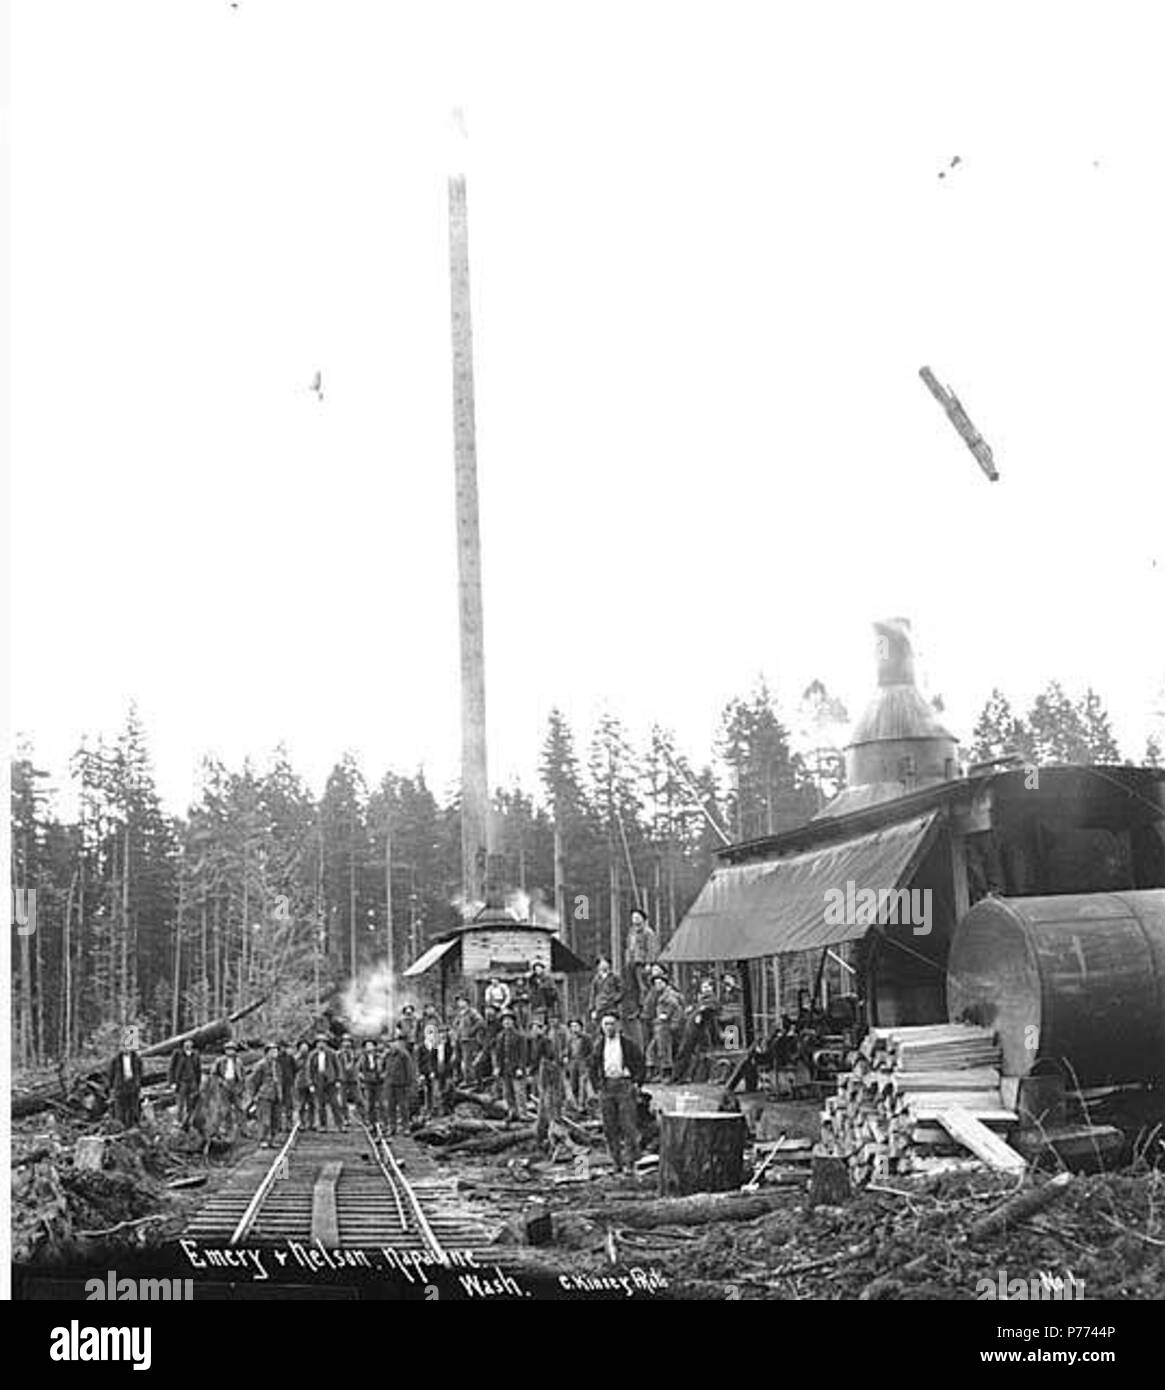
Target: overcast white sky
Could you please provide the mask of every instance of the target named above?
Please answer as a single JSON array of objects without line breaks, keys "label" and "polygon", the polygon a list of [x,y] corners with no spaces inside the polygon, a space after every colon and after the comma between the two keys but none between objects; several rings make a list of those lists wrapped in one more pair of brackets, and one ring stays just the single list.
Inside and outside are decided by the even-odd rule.
[{"label": "overcast white sky", "polygon": [[[1051,677],[1101,690],[1125,751],[1138,755],[1165,694],[1165,437],[1160,389],[1165,376],[1165,8],[1156,3],[484,4],[407,6],[334,0],[39,0],[15,5],[13,113],[13,720],[59,777],[83,733],[114,732],[137,697],[168,805],[186,807],[202,753],[263,758],[281,739],[317,788],[342,749],[354,748],[370,778],[423,763],[441,793],[456,778],[459,742],[446,201],[448,109],[466,109],[492,782],[533,778],[547,710],[561,704],[583,735],[604,706],[640,731],[657,718],[698,758],[707,755],[722,704],[764,672],[788,701],[817,676],[857,710],[872,688],[872,617],[912,617],[927,678],[962,736],[994,683],[1023,703]],[[1002,480],[990,485],[916,375],[924,363],[954,387],[994,450]]]}]

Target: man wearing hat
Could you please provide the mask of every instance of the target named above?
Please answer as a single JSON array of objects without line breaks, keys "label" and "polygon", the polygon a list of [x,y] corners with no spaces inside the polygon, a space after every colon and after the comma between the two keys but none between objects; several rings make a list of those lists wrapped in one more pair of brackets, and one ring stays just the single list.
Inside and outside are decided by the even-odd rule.
[{"label": "man wearing hat", "polygon": [[467,997],[463,994],[456,997],[453,1027],[453,1036],[459,1065],[461,1085],[470,1085],[474,1079],[474,1069],[480,1046],[484,1023],[482,1016],[470,1003]]},{"label": "man wearing hat", "polygon": [[136,1045],[136,1028],[125,1030],[121,1048],[111,1064],[109,1071],[109,1088],[113,1103],[115,1118],[126,1128],[138,1125],[141,1119],[141,1092],[143,1081],[143,1068],[140,1054]]},{"label": "man wearing hat", "polygon": [[296,1097],[297,1065],[295,1055],[290,1042],[285,1039],[280,1041],[278,1048],[278,1065],[280,1076],[281,1098],[281,1124],[289,1133],[293,1123]]},{"label": "man wearing hat", "polygon": [[410,1116],[410,1103],[416,1082],[416,1072],[414,1062],[402,1032],[398,1027],[384,1058],[383,1069],[385,1083],[387,1118],[390,1135],[396,1135],[400,1127],[407,1127]]},{"label": "man wearing hat", "polygon": [[637,970],[644,986],[648,983],[648,968],[655,963],[658,958],[660,949],[658,934],[650,924],[644,911],[637,907],[632,910],[625,952],[625,967]]},{"label": "man wearing hat", "polygon": [[611,967],[611,962],[605,957],[600,957],[597,963],[596,973],[592,979],[590,991],[590,1016],[593,1027],[598,1030],[603,1012],[609,1009],[614,1010],[621,1017],[624,992],[622,983]]},{"label": "man wearing hat", "polygon": [[532,966],[528,987],[529,1006],[532,1018],[542,1017],[548,1024],[557,1016],[559,1001],[558,989],[540,961],[535,961]]},{"label": "man wearing hat", "polygon": [[384,1081],[382,1060],[379,1054],[375,1040],[369,1037],[364,1041],[362,1051],[358,1064],[358,1077],[363,1116],[366,1124],[373,1129],[380,1123],[381,1093]]},{"label": "man wearing hat", "polygon": [[677,1064],[676,1080],[703,1081],[707,1054],[719,1044],[721,1035],[718,1021],[719,1007],[713,982],[706,978],[700,985],[695,1003],[687,1014]]},{"label": "man wearing hat", "polygon": [[174,1088],[177,1105],[177,1121],[183,1130],[189,1129],[201,1087],[202,1075],[200,1057],[191,1039],[187,1038],[183,1043],[181,1049],[172,1054],[169,1070],[169,1081]]},{"label": "man wearing hat", "polygon": [[674,1048],[676,1033],[682,1027],[684,1010],[682,997],[669,980],[663,966],[656,964],[651,967],[652,983],[643,1001],[643,1015],[650,1038],[647,1056],[648,1063],[661,1081],[670,1082],[674,1065]]},{"label": "man wearing hat", "polygon": [[633,1170],[639,1156],[639,1137],[637,1111],[638,1089],[645,1077],[644,1055],[634,1040],[622,1033],[618,1009],[609,1008],[601,1015],[601,1033],[590,1060],[591,1083],[599,1094],[604,1131],[616,1174],[623,1173],[625,1154]]},{"label": "man wearing hat", "polygon": [[435,1021],[427,1024],[421,1039],[414,1054],[421,1088],[426,1117],[430,1119],[444,1113],[448,1092],[454,1078],[454,1055],[447,1029]]},{"label": "man wearing hat", "polygon": [[528,1051],[526,1038],[517,1028],[516,1017],[512,1011],[507,1010],[502,1014],[501,1028],[494,1043],[493,1058],[494,1073],[501,1080],[502,1098],[507,1110],[507,1122],[521,1119],[525,1109],[525,1078],[528,1067]]},{"label": "man wearing hat", "polygon": [[224,1097],[227,1102],[232,1124],[236,1129],[241,1128],[243,1120],[243,1105],[245,1082],[242,1065],[238,1056],[238,1044],[233,1040],[229,1040],[224,1046],[224,1055],[215,1063],[214,1074],[221,1083]]},{"label": "man wearing hat", "polygon": [[397,1030],[402,1036],[410,1052],[414,1053],[419,1039],[419,1024],[414,1005],[407,1002],[402,1009],[401,1017],[397,1025]]},{"label": "man wearing hat", "polygon": [[308,1058],[308,1069],[315,1102],[316,1126],[322,1131],[327,1129],[327,1115],[330,1110],[337,1129],[346,1130],[347,1124],[341,1112],[339,1098],[340,1068],[335,1054],[327,1044],[327,1035],[321,1032],[316,1034],[315,1047]]},{"label": "man wearing hat", "polygon": [[310,1066],[311,1050],[307,1041],[301,1041],[296,1048],[294,1061],[296,1066],[294,1085],[294,1098],[300,1125],[305,1129],[314,1129],[314,1091]]},{"label": "man wearing hat", "polygon": [[279,1062],[279,1047],[275,1042],[266,1047],[264,1059],[257,1064],[250,1077],[252,1104],[258,1111],[261,1131],[260,1148],[275,1147],[279,1135],[280,1119],[283,1107],[282,1080]]},{"label": "man wearing hat", "polygon": [[359,1092],[357,1072],[358,1060],[351,1034],[344,1033],[337,1055],[337,1063],[339,1072],[338,1091],[341,1110],[346,1127],[351,1121],[353,1113],[359,1105]]}]

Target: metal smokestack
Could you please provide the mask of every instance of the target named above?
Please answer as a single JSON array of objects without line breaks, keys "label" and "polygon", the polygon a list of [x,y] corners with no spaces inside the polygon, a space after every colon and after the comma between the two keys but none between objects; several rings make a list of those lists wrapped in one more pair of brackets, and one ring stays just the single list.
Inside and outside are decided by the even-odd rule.
[{"label": "metal smokestack", "polygon": [[[484,642],[480,530],[476,461],[473,354],[469,272],[466,173],[453,171],[448,178],[456,504],[459,575],[459,605],[462,743],[461,824],[463,891],[466,902],[481,902],[485,894],[486,862],[490,846],[486,732]],[[462,137],[461,152],[465,149],[463,118],[458,110],[453,117]]]},{"label": "metal smokestack", "polygon": [[845,751],[847,787],[820,815],[832,817],[896,798],[924,786],[933,785],[959,776],[957,740],[941,723],[931,705],[922,697],[915,683],[914,655],[910,624],[906,618],[893,618],[875,622],[878,691],[855,725]]}]

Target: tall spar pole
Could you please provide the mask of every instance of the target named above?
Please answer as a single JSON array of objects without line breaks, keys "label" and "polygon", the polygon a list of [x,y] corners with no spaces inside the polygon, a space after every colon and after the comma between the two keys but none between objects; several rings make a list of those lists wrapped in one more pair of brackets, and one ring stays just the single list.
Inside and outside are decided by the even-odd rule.
[{"label": "tall spar pole", "polygon": [[[457,536],[458,540],[462,741],[461,821],[463,894],[467,903],[481,903],[485,896],[485,865],[490,845],[486,736],[484,640],[479,512],[476,464],[473,353],[469,278],[466,173],[453,171],[448,179],[449,207],[451,302]],[[459,111],[454,118],[462,137],[466,135]],[[466,142],[463,137],[458,148],[463,154]]]}]

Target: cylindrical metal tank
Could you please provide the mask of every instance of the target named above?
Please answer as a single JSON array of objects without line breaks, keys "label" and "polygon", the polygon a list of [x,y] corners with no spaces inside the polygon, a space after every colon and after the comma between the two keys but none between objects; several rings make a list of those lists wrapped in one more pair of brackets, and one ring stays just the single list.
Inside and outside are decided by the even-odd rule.
[{"label": "cylindrical metal tank", "polygon": [[953,1022],[967,1017],[999,1029],[1005,1075],[1027,1075],[1038,1060],[1063,1066],[1069,1085],[1091,1086],[1165,1080],[1165,889],[1023,898],[990,897],[977,903],[961,920],[952,937],[947,976],[947,1015]]}]

